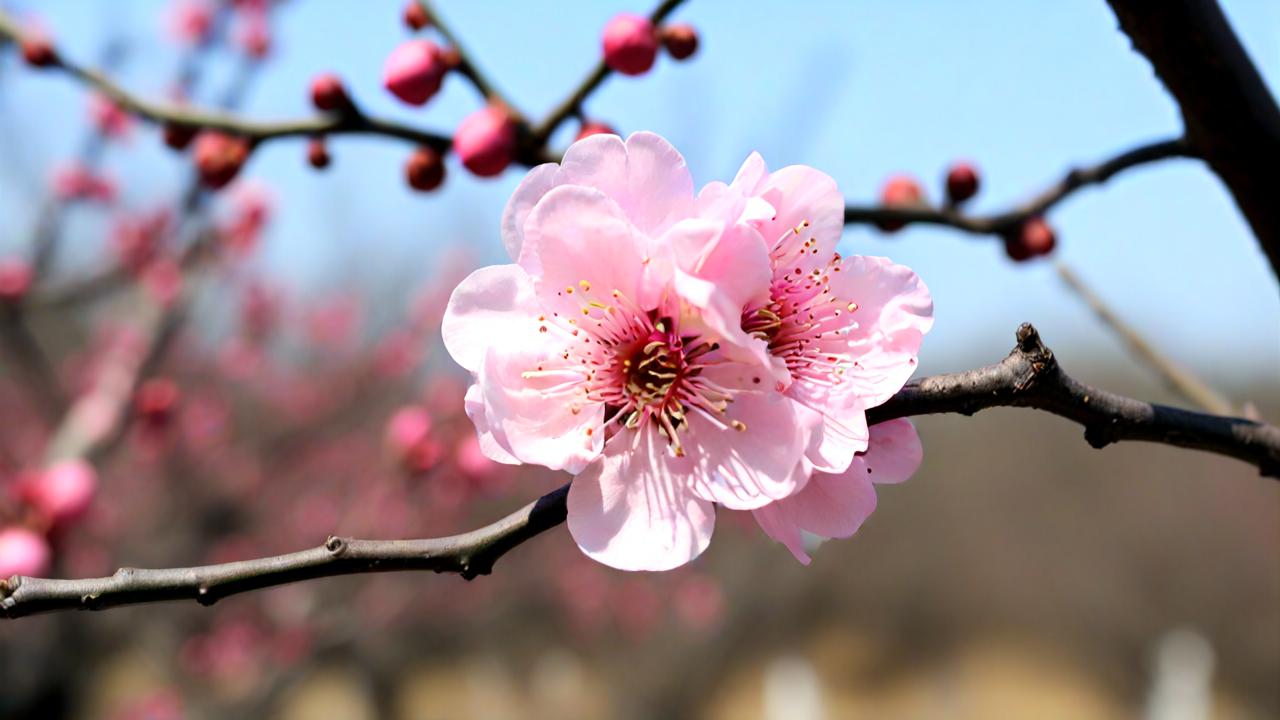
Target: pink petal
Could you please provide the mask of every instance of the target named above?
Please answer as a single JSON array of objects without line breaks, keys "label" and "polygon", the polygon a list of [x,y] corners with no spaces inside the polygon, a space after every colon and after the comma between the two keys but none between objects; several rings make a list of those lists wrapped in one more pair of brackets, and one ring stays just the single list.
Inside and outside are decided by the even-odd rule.
[{"label": "pink petal", "polygon": [[852,299],[858,306],[853,316],[857,324],[849,331],[850,353],[855,363],[844,376],[851,390],[857,393],[867,409],[881,404],[902,388],[915,369],[923,337],[933,324],[933,305],[928,288],[912,270],[881,257],[853,256],[843,259],[840,273],[831,273],[831,291],[840,297]]},{"label": "pink petal", "polygon": [[923,461],[923,447],[918,434],[911,420],[901,418],[880,423],[871,427],[871,443],[866,454],[857,459],[863,471],[872,482],[879,484],[894,484],[902,482],[911,477]]},{"label": "pink petal", "polygon": [[668,452],[666,440],[650,427],[635,431],[624,431],[611,439],[602,456],[573,480],[567,500],[567,521],[570,532],[582,551],[599,562],[624,570],[669,570],[693,560],[708,546],[714,529],[715,515],[712,504],[689,493],[686,474],[689,470],[687,459],[674,457]]},{"label": "pink petal", "polygon": [[785,546],[801,564],[806,565],[811,564],[811,559],[805,547],[801,529],[789,518],[777,501],[752,511],[752,515],[766,535]]},{"label": "pink petal", "polygon": [[561,322],[571,321],[591,331],[606,306],[622,303],[642,303],[652,292],[646,279],[648,268],[643,239],[614,202],[598,190],[576,185],[555,187],[538,202],[525,224],[525,238],[520,264],[527,268],[534,257],[542,273],[534,278],[534,286],[538,301],[545,310],[558,314]]},{"label": "pink petal", "polygon": [[490,347],[515,333],[525,334],[537,328],[537,307],[531,280],[519,266],[510,264],[480,268],[461,282],[451,295],[442,322],[442,333],[446,349],[458,364],[474,373],[478,370],[485,353]]},{"label": "pink petal", "polygon": [[567,365],[560,355],[565,342],[546,341],[536,335],[506,337],[504,344],[491,349],[485,357],[476,381],[483,393],[484,410],[492,435],[500,446],[521,461],[573,473],[579,472],[598,456],[603,445],[603,404],[586,402],[581,391],[586,378],[578,368]]},{"label": "pink petal", "polygon": [[692,214],[694,196],[692,179],[682,156],[665,139],[651,132],[636,132],[624,142],[615,135],[594,135],[575,143],[567,150],[561,165],[560,182],[597,188],[617,202],[635,226],[652,237],[658,236],[672,224]]},{"label": "pink petal", "polygon": [[533,168],[524,178],[516,188],[504,209],[501,225],[504,245],[513,262],[518,261],[524,240],[524,224],[533,207],[549,190],[557,185],[558,165],[554,163],[546,163]]},{"label": "pink petal", "polygon": [[520,458],[515,457],[505,445],[505,441],[499,441],[493,433],[486,413],[483,398],[483,394],[478,384],[473,384],[467,389],[464,401],[464,406],[466,413],[475,426],[477,433],[478,446],[483,455],[489,459],[502,464],[515,465],[521,464]]},{"label": "pink petal", "polygon": [[[686,455],[696,464],[693,491],[701,498],[721,504],[730,509],[754,509],[795,493],[804,483],[807,476],[797,470],[814,428],[812,421],[798,413],[794,403],[780,394],[771,392],[742,392],[733,399],[724,415],[712,421],[699,412],[689,411],[687,426],[679,431]],[[734,429],[733,422],[741,423],[741,429]]]}]

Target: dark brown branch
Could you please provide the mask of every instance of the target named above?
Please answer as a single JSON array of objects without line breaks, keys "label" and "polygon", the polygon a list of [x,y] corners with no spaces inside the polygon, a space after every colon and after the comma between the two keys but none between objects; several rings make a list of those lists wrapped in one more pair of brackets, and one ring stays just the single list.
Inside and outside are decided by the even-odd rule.
[{"label": "dark brown branch", "polygon": [[1245,419],[1207,414],[1144,402],[1085,385],[1067,375],[1031,325],[1025,323],[1017,332],[1018,345],[1001,363],[976,370],[924,378],[910,383],[886,403],[867,412],[870,423],[901,417],[941,413],[971,414],[989,407],[1026,407],[1042,410],[1071,420],[1085,427],[1085,440],[1098,449],[1119,441],[1144,441],[1206,451],[1238,459],[1256,466],[1263,476],[1280,478],[1280,427]]},{"label": "dark brown branch", "polygon": [[457,573],[468,579],[489,573],[497,559],[521,543],[560,524],[565,518],[566,485],[487,527],[459,535],[436,539],[379,541],[331,537],[320,547],[280,556],[200,567],[157,570],[123,568],[110,577],[84,580],[65,580],[16,577],[0,583],[0,612],[10,618],[57,610],[76,609],[95,610],[130,604],[176,600],[194,600],[206,606],[231,595],[297,581],[341,575],[407,570],[427,570]]},{"label": "dark brown branch", "polygon": [[1280,183],[1280,109],[1215,0],[1108,0],[1120,23],[1138,51],[1145,55],[1181,110],[1189,143],[1226,185],[1268,257],[1274,272],[1280,276],[1280,207],[1275,190]]},{"label": "dark brown branch", "polygon": [[876,224],[890,222],[930,224],[947,226],[976,235],[1000,235],[1014,231],[1032,217],[1041,216],[1077,191],[1090,186],[1102,184],[1123,171],[1146,164],[1180,157],[1195,158],[1195,152],[1184,140],[1176,138],[1135,147],[1095,165],[1079,167],[1071,170],[1061,179],[1030,200],[1008,210],[995,214],[979,216],[968,215],[955,208],[864,206],[848,205],[845,211],[845,224]]},{"label": "dark brown branch", "polygon": [[[107,578],[68,580],[16,577],[0,582],[0,614],[13,618],[43,612],[71,609],[98,610],[127,604],[192,599],[207,605],[234,594],[318,577],[401,570],[428,570],[458,573],[469,579],[490,572],[495,562],[512,548],[565,521],[567,485],[487,527],[461,535],[435,539],[385,541],[330,537],[324,546],[292,554],[203,567],[151,570],[126,568]],[[988,407],[1032,407],[1065,417],[1085,426],[1087,442],[1096,447],[1127,440],[1154,442],[1218,453],[1254,464],[1265,475],[1280,477],[1280,428],[1252,421],[1204,414],[1151,404],[1098,390],[1077,382],[1063,372],[1032,326],[1024,324],[1017,333],[1018,345],[1002,362],[979,369],[925,378],[909,384],[891,400],[867,413],[872,424],[900,417],[940,413],[971,414]]]},{"label": "dark brown branch", "polygon": [[[601,59],[577,88],[540,123],[532,131],[532,141],[535,147],[545,147],[552,134],[570,117],[581,114],[583,104],[603,83],[613,73]],[[664,0],[648,16],[655,27],[668,17],[684,0]]]}]

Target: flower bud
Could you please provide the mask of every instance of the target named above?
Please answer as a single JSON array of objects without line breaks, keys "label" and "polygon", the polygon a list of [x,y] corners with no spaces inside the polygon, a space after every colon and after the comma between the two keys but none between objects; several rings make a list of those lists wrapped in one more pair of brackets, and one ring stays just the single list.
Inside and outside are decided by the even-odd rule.
[{"label": "flower bud", "polygon": [[[894,175],[889,178],[881,188],[881,202],[887,207],[909,207],[921,205],[923,201],[923,192],[919,183],[912,177],[905,175]],[[899,221],[883,221],[877,224],[884,232],[896,232],[904,227],[906,223]]]},{"label": "flower bud", "polygon": [[948,199],[953,205],[966,201],[976,195],[980,185],[980,180],[977,169],[971,163],[959,162],[952,165],[949,169],[946,176],[946,191]]},{"label": "flower bud", "polygon": [[488,177],[499,175],[513,161],[516,149],[516,125],[509,112],[500,106],[490,105],[467,116],[456,130],[453,149],[465,167],[477,176]]},{"label": "flower bud", "polygon": [[33,273],[29,264],[24,261],[12,258],[0,260],[0,302],[7,303],[15,303],[21,301],[30,290],[33,279]]},{"label": "flower bud", "polygon": [[602,122],[594,121],[585,121],[582,125],[580,130],[576,137],[576,140],[581,140],[587,137],[598,134],[609,134],[618,135],[617,131],[609,125]]},{"label": "flower bud", "polygon": [[406,26],[413,31],[419,31],[424,29],[431,24],[430,19],[426,11],[417,0],[408,0],[403,8],[402,19]]},{"label": "flower bud", "polygon": [[426,192],[438,188],[443,182],[445,175],[445,168],[442,156],[433,148],[425,146],[418,148],[410,157],[405,168],[407,183],[415,190]]},{"label": "flower bud", "polygon": [[640,75],[651,69],[655,61],[658,47],[658,42],[655,30],[652,24],[647,18],[629,13],[620,13],[612,18],[606,26],[603,35],[603,49],[605,65],[622,74],[633,76]]},{"label": "flower bud", "polygon": [[[1041,217],[1037,216],[1029,219],[1022,224],[1017,231],[1015,243],[1026,257],[1014,257],[1014,253],[1010,253],[1010,257],[1016,260],[1022,260],[1050,254],[1056,246],[1056,235],[1052,227]],[[1006,239],[1006,250],[1009,244]]]},{"label": "flower bud", "polygon": [[180,397],[180,391],[174,382],[166,378],[152,378],[143,383],[137,390],[134,400],[135,412],[146,425],[154,429],[166,427],[172,419]]},{"label": "flower bud", "polygon": [[322,111],[335,111],[350,108],[351,102],[340,77],[333,73],[323,73],[313,78],[310,89],[312,102],[315,107]]},{"label": "flower bud", "polygon": [[58,56],[50,40],[42,35],[33,34],[23,38],[21,45],[21,52],[24,59],[31,66],[41,68],[52,66],[58,62]]},{"label": "flower bud", "polygon": [[164,144],[172,149],[180,151],[185,150],[197,134],[197,129],[193,127],[180,125],[170,122],[165,122],[162,128],[162,135]]},{"label": "flower bud", "polygon": [[87,510],[97,490],[98,480],[96,472],[92,466],[80,459],[58,461],[42,471],[30,475],[22,481],[18,494],[54,524],[60,524],[78,518]]},{"label": "flower bud", "polygon": [[203,183],[210,188],[217,189],[225,186],[238,175],[250,154],[250,142],[245,138],[216,131],[202,131],[195,140],[194,155],[195,165]]},{"label": "flower bud", "polygon": [[323,169],[329,166],[331,160],[324,137],[317,136],[310,139],[307,149],[307,160],[310,165],[317,169]]},{"label": "flower bud", "polygon": [[51,551],[45,538],[28,529],[20,527],[10,527],[0,530],[0,579],[7,579],[15,575],[32,576],[40,576],[47,572],[51,556]]},{"label": "flower bud", "polygon": [[417,39],[408,41],[397,47],[387,58],[383,71],[383,86],[403,102],[417,106],[423,105],[438,92],[450,65],[439,46],[428,40]]},{"label": "flower bud", "polygon": [[687,24],[665,25],[660,30],[660,36],[663,46],[672,58],[678,60],[685,60],[696,53],[699,40],[696,29]]}]

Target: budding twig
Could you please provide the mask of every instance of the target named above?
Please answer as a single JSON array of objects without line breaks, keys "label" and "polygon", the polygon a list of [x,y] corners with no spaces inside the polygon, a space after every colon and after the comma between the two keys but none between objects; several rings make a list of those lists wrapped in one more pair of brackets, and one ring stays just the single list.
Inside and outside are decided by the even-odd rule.
[{"label": "budding twig", "polygon": [[1123,171],[1146,164],[1174,158],[1195,158],[1196,154],[1183,138],[1175,138],[1135,147],[1095,165],[1079,167],[1071,170],[1058,181],[1027,202],[1000,213],[980,216],[968,215],[955,208],[870,206],[847,205],[844,224],[916,223],[948,226],[974,235],[1001,235],[1013,232],[1031,218],[1040,216],[1080,189],[1103,183]]},{"label": "budding twig", "polygon": [[[58,610],[81,609],[96,610],[131,604],[190,599],[207,605],[234,594],[320,577],[401,570],[427,570],[457,573],[468,579],[491,572],[494,563],[514,547],[565,521],[568,484],[488,526],[465,534],[442,538],[409,540],[368,540],[332,537],[321,547],[285,555],[201,567],[166,569],[121,569],[112,577],[77,580],[14,577],[0,582],[0,614],[12,618]],[[909,384],[886,403],[868,412],[868,422],[876,423],[901,417],[941,413],[970,414],[989,407],[1030,407],[1071,419],[1086,428],[1085,439],[1096,448],[1118,441],[1145,441],[1208,451],[1249,462],[1267,476],[1280,477],[1280,428],[1244,419],[1205,414],[1156,405],[1091,388],[1066,375],[1032,326],[1026,323],[1017,331],[1018,344],[1002,362],[970,371],[927,377]]]}]

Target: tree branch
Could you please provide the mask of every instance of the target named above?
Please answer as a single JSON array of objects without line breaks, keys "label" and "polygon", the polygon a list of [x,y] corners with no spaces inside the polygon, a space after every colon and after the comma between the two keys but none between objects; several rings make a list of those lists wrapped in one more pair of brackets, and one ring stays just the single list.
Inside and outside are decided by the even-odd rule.
[{"label": "tree branch", "polygon": [[[583,103],[594,93],[613,72],[601,59],[576,89],[541,122],[532,131],[532,141],[536,147],[545,147],[551,136],[568,118],[581,113]],[[651,22],[657,26],[676,9],[685,0],[663,0],[648,16]]]},{"label": "tree branch", "polygon": [[999,213],[982,216],[967,215],[955,208],[864,206],[848,205],[845,210],[845,224],[867,224],[891,222],[931,224],[948,226],[975,235],[1000,235],[1014,231],[1032,217],[1041,216],[1079,190],[1104,183],[1123,171],[1146,164],[1181,157],[1196,158],[1194,150],[1181,137],[1135,147],[1097,164],[1075,168],[1066,173],[1061,179],[1025,203]]},{"label": "tree branch", "polygon": [[1189,142],[1225,184],[1253,230],[1276,274],[1280,276],[1280,205],[1275,196],[1280,177],[1280,109],[1215,0],[1108,0],[1123,30],[1147,59],[1180,108]]},{"label": "tree branch", "polygon": [[[97,610],[129,604],[191,599],[207,605],[230,595],[319,577],[403,570],[427,570],[457,573],[468,579],[491,572],[494,563],[514,547],[565,521],[567,484],[493,524],[471,532],[446,538],[407,540],[370,540],[330,537],[322,547],[279,556],[202,567],[153,570],[126,568],[107,578],[72,580],[14,577],[0,582],[0,614],[12,618],[56,610],[79,609]],[[1025,324],[1017,331],[1018,345],[1002,362],[979,369],[929,377],[911,383],[886,403],[868,412],[868,422],[875,423],[901,417],[941,413],[971,414],[988,407],[1032,407],[1068,418],[1086,427],[1085,439],[1096,448],[1120,441],[1145,441],[1203,450],[1243,460],[1257,466],[1263,474],[1280,478],[1280,428],[1249,420],[1211,415],[1150,404],[1092,388],[1067,376],[1031,325]]]}]

